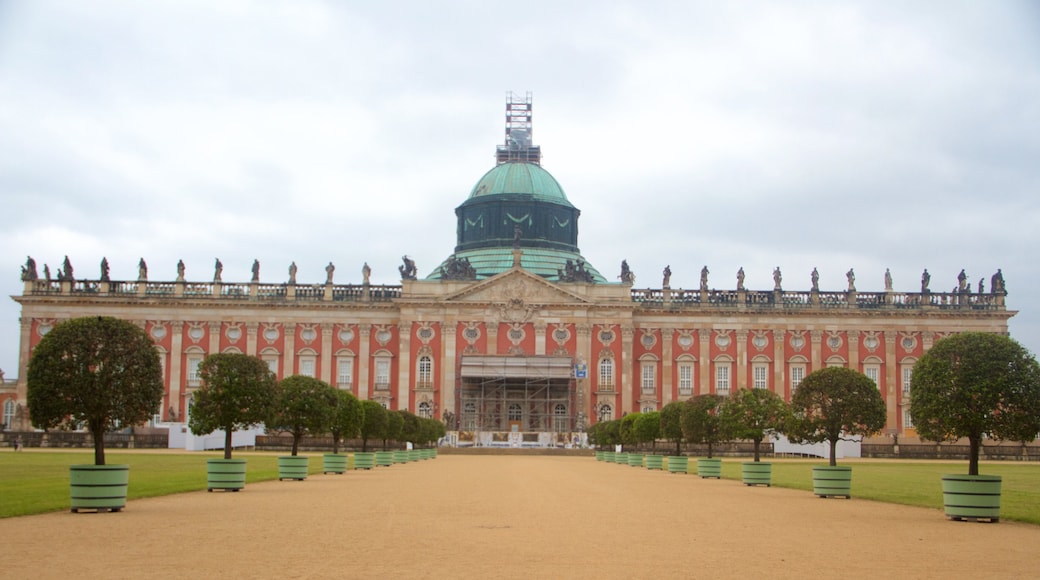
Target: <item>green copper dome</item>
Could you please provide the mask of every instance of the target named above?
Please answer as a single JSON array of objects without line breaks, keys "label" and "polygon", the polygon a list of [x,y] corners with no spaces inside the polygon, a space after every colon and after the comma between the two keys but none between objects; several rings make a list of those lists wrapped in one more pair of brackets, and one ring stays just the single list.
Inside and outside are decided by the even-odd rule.
[{"label": "green copper dome", "polygon": [[537,164],[520,162],[508,162],[497,166],[490,170],[477,182],[470,195],[467,202],[500,195],[522,197],[538,201],[545,201],[572,207],[562,188],[553,176]]}]

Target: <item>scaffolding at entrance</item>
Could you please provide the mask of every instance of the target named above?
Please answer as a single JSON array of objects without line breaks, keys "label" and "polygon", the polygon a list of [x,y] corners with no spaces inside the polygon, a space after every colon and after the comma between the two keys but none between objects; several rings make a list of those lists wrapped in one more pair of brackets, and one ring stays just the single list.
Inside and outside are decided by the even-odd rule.
[{"label": "scaffolding at entrance", "polygon": [[536,356],[526,357],[504,356],[467,356],[462,357],[456,387],[456,408],[459,412],[459,430],[471,432],[540,432],[569,433],[575,430],[575,391],[572,375],[573,361],[566,357]]}]

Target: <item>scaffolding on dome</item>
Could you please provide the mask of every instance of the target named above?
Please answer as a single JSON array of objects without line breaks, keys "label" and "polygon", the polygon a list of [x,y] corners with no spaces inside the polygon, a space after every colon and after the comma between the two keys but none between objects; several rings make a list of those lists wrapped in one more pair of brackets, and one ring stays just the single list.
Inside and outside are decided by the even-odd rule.
[{"label": "scaffolding on dome", "polygon": [[570,445],[579,425],[574,413],[577,407],[573,362],[569,357],[462,355],[456,388],[459,440],[461,445],[514,447],[537,447]]},{"label": "scaffolding on dome", "polygon": [[533,98],[531,92],[527,92],[523,97],[510,91],[506,93],[506,111],[505,144],[497,146],[496,155],[496,161],[498,165],[511,162],[520,162],[540,165],[540,147],[532,144],[533,132]]}]

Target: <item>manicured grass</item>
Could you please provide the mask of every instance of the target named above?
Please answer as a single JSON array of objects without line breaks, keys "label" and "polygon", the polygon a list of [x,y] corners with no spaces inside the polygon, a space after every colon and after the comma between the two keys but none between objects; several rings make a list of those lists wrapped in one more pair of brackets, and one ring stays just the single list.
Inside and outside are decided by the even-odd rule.
[{"label": "manicured grass", "polygon": [[[93,450],[75,451],[50,451],[28,450],[20,453],[10,452],[0,453],[0,518],[64,510],[70,508],[69,466],[77,464],[93,464]],[[130,465],[128,500],[206,489],[206,459],[222,457],[222,453],[133,452],[106,450],[106,463]],[[246,483],[277,479],[277,454],[236,451],[233,457],[247,460]],[[322,466],[321,454],[304,454],[311,457],[308,467],[308,473],[320,473]]]},{"label": "manicured grass", "polygon": [[[886,461],[854,460],[838,464],[852,466],[852,494],[855,498],[931,508],[942,510],[941,476],[945,474],[967,474],[967,462],[911,461]],[[1040,525],[1040,463],[984,462],[979,473],[1002,476],[1001,519],[1012,520]],[[773,465],[773,486],[812,491],[812,465],[825,465],[826,461],[813,462],[781,460],[770,460]],[[741,459],[724,458],[722,474],[724,478],[741,480]]]}]

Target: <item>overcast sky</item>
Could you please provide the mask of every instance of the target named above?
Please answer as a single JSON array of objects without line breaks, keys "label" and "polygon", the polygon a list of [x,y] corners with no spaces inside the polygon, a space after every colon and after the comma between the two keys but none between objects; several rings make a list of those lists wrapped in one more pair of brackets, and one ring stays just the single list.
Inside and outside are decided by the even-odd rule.
[{"label": "overcast sky", "polygon": [[[98,278],[101,257],[108,257],[112,279],[136,279],[138,258],[147,260],[151,280],[172,280],[181,258],[189,280],[212,280],[214,258],[223,260],[225,281],[248,281],[253,259],[261,260],[261,281],[282,282],[295,259],[300,283],[323,282],[325,263],[335,262],[337,283],[360,282],[362,263],[370,263],[373,283],[397,283],[401,255],[409,254],[424,277],[454,250],[455,209],[494,162],[494,147],[503,142],[505,93],[534,93],[534,142],[543,148],[543,166],[555,176],[581,213],[579,243],[584,257],[612,281],[627,258],[639,287],[660,287],[663,267],[671,265],[671,287],[695,288],[702,265],[708,265],[711,288],[733,289],[741,266],[749,289],[772,289],[772,268],[780,266],[787,290],[809,290],[811,269],[819,268],[821,290],[845,290],[845,271],[854,267],[859,291],[881,291],[886,266],[898,291],[919,291],[921,271],[929,268],[932,291],[950,291],[962,267],[975,285],[1002,267],[1007,283],[1012,335],[1034,352],[1040,351],[1040,274],[1034,263],[1040,236],[1040,6],[1034,2],[567,2],[105,1],[0,1],[0,294],[22,294],[19,269],[28,254],[54,271],[67,254],[78,278]],[[0,368],[16,376],[19,305],[5,298],[0,303]]]}]

